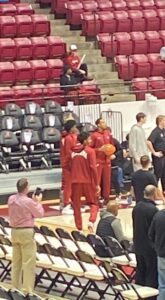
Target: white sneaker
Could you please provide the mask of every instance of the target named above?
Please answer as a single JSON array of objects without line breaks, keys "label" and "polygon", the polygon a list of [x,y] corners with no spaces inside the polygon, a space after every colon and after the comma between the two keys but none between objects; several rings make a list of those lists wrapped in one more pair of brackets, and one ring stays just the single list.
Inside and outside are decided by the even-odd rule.
[{"label": "white sneaker", "polygon": [[73,214],[73,210],[71,205],[69,204],[63,208],[62,213],[63,214]]}]

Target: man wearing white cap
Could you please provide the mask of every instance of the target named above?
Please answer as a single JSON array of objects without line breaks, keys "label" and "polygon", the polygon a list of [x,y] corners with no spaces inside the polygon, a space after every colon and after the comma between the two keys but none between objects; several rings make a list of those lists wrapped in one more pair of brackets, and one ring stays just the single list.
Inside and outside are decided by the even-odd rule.
[{"label": "man wearing white cap", "polygon": [[88,71],[87,69],[87,65],[84,63],[82,63],[85,57],[84,55],[82,59],[78,56],[77,49],[77,45],[73,44],[71,44],[69,48],[70,50],[65,60],[65,64],[69,66],[70,67],[72,71],[79,80],[79,82],[81,82],[85,80],[89,80],[92,78],[88,78],[87,75]]}]

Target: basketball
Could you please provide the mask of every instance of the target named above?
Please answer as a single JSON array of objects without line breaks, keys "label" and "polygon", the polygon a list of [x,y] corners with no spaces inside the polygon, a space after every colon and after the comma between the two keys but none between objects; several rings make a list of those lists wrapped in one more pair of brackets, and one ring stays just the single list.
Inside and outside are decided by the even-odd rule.
[{"label": "basketball", "polygon": [[115,153],[116,149],[114,145],[110,144],[106,144],[104,149],[104,153],[108,156],[110,156]]}]

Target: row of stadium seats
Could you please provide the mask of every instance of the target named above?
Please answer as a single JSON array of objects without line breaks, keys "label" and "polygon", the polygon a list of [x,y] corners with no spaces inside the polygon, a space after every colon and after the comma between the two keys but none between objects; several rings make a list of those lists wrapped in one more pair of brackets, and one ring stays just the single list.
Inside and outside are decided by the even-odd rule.
[{"label": "row of stadium seats", "polygon": [[8,16],[0,16],[0,37],[8,38],[9,37],[20,37],[41,36],[46,36],[50,34],[50,22],[47,17],[46,15],[40,15],[34,14],[30,16],[26,15]]},{"label": "row of stadium seats", "polygon": [[34,14],[34,11],[30,3],[16,3],[11,4],[5,3],[7,4],[1,4],[0,7],[0,16],[4,16],[6,15],[10,16],[21,15],[30,15]]},{"label": "row of stadium seats", "polygon": [[165,29],[160,31],[133,32],[129,33],[125,32],[121,33],[114,33],[113,35],[108,33],[102,33],[98,35],[97,36],[98,44],[101,50],[102,57],[103,56],[104,56],[108,58],[112,58],[116,55],[124,55],[139,54],[156,53],[160,52],[161,47],[165,45]]},{"label": "row of stadium seats", "polygon": [[0,61],[5,61],[24,60],[37,59],[58,58],[62,58],[66,53],[66,44],[62,38],[58,36],[47,36],[49,37],[45,37],[17,38],[12,39],[10,38],[1,38],[0,41]]},{"label": "row of stadium seats", "polygon": [[145,77],[149,78],[151,76],[164,76],[165,74],[165,62],[160,59],[160,55],[158,54],[146,54],[148,55],[140,54],[136,54],[134,55],[128,56],[124,56],[120,55],[115,57],[115,63],[118,73],[119,78],[125,80],[130,80],[137,77]]},{"label": "row of stadium seats", "polygon": [[154,10],[134,11],[130,11],[102,12],[93,13],[91,12],[85,12],[80,15],[73,10],[72,17],[69,22],[69,24],[74,25],[78,25],[82,24],[82,34],[86,36],[95,36],[99,33],[113,33],[117,32],[148,31],[157,31],[165,29],[165,9],[161,9],[156,11]]},{"label": "row of stadium seats", "polygon": [[46,60],[39,60],[23,61],[5,62],[0,62],[0,84],[3,85],[5,84],[12,85],[19,83],[24,83],[29,84],[35,81],[36,82],[42,82],[44,83],[58,79],[63,72],[63,61],[60,59],[50,59]]},{"label": "row of stadium seats", "polygon": [[[155,96],[159,99],[165,99],[165,78],[160,76],[156,76],[158,77],[142,78],[136,78],[132,80],[132,88],[136,95],[136,100],[143,100],[145,99],[145,95],[147,92],[150,93]],[[154,90],[156,91],[151,91]],[[156,90],[157,88],[157,92]]]}]

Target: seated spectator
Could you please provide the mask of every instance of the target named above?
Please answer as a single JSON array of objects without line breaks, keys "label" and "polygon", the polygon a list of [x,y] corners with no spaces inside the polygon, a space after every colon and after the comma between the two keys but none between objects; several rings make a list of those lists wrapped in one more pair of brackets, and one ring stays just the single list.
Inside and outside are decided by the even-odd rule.
[{"label": "seated spectator", "polygon": [[124,248],[128,248],[129,247],[129,243],[127,238],[124,235],[122,229],[121,223],[119,218],[117,218],[118,213],[118,209],[119,205],[116,201],[112,201],[112,200],[108,202],[106,210],[100,212],[100,220],[97,226],[96,234],[102,238],[106,238],[104,237],[110,236],[114,238],[119,241]]},{"label": "seated spectator", "polygon": [[64,64],[68,65],[71,69],[76,78],[77,78],[78,82],[82,82],[88,80],[92,80],[92,78],[89,78],[88,75],[88,69],[86,64],[81,62],[81,60],[77,52],[77,45],[73,44],[71,45],[70,46],[70,51],[67,55],[64,61]]},{"label": "seated spectator", "polygon": [[72,72],[71,68],[69,67],[71,66],[65,65],[63,69],[63,75],[61,75],[60,79],[60,83],[61,89],[63,89],[66,95],[69,92],[74,90],[78,88],[77,85],[78,85],[78,81],[75,76]]}]

